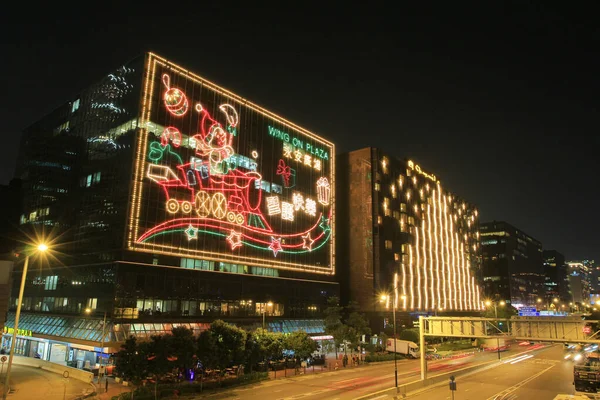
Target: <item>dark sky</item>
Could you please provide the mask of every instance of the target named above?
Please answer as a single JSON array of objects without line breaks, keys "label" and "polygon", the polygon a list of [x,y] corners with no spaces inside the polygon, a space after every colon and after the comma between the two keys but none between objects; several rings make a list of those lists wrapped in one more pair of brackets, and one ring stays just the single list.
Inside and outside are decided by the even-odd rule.
[{"label": "dark sky", "polygon": [[98,15],[80,8],[58,13],[56,9],[35,16],[32,10],[23,10],[26,19],[5,13],[0,29],[3,51],[1,67],[3,93],[0,114],[4,144],[0,181],[5,184],[12,178],[19,138],[22,129],[116,67],[144,51],[151,50],[335,142],[338,152],[369,146],[383,147],[399,156],[412,158],[439,177],[444,187],[478,205],[483,220],[506,220],[543,242],[544,248],[560,250],[570,259],[593,257],[600,262],[599,162],[597,157],[600,143],[598,96],[600,90],[599,25],[591,2],[559,8],[523,1],[515,2],[480,2],[461,8],[454,2],[449,6],[415,9],[400,5],[383,9],[362,1],[359,8],[324,9],[322,5],[292,10],[248,6],[243,9],[230,2],[217,7],[201,1],[195,9],[175,3],[130,10],[120,7]]}]

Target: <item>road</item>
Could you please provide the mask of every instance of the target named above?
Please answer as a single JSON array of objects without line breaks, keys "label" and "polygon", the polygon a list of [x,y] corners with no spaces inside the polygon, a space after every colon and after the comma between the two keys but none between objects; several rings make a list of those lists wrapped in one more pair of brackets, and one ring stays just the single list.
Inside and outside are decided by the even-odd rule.
[{"label": "road", "polygon": [[[11,388],[13,391],[8,397],[9,400],[27,400],[34,399],[57,400],[63,400],[65,385],[65,380],[61,375],[32,367],[22,366],[13,364],[11,372]],[[75,379],[69,379],[66,388],[66,399],[73,399],[78,396],[92,391],[92,386]],[[4,383],[5,370],[1,380]],[[2,383],[0,390],[3,390],[4,386]]]},{"label": "road", "polygon": [[[235,400],[239,399],[258,400],[313,400],[320,399],[351,400],[384,389],[394,387],[394,362],[372,364],[364,367],[349,368],[334,372],[329,372],[268,381],[258,384],[203,396],[202,398]],[[455,360],[443,360],[429,363],[429,372],[433,375],[462,368],[480,363],[486,363],[497,359],[497,354],[486,352]],[[407,383],[419,379],[420,375],[419,360],[403,360],[398,360],[398,372],[399,384]],[[503,358],[515,355],[528,349],[514,345],[509,351],[501,353]]]},{"label": "road", "polygon": [[[572,362],[564,360],[564,349],[562,345],[555,345],[539,352],[531,353],[531,357],[525,358],[512,357],[513,362],[506,362],[500,366],[457,379],[457,390],[454,397],[455,400],[523,400],[529,399],[544,400],[553,400],[557,394],[574,394],[573,379],[573,367]],[[416,395],[406,397],[411,400],[452,399],[448,384],[445,384],[435,389],[429,390]],[[387,396],[376,397],[378,400],[390,399],[393,397]]]}]

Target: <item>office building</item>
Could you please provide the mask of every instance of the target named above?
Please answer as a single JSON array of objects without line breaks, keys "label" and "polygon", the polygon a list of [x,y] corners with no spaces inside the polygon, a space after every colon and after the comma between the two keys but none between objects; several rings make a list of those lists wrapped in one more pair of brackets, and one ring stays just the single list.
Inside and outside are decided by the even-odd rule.
[{"label": "office building", "polygon": [[582,260],[575,260],[567,261],[569,278],[574,303],[588,303],[593,286],[592,282],[594,271],[594,267],[595,261],[593,260],[586,259]]},{"label": "office building", "polygon": [[[334,255],[335,223],[335,151],[332,143],[150,52],[120,66],[24,131],[16,175],[23,180],[24,196],[21,229],[52,241],[53,254],[32,258],[24,295],[20,329],[28,334],[18,336],[17,354],[39,354],[44,359],[79,367],[97,365],[99,353],[112,352],[129,334],[141,338],[170,331],[175,326],[186,326],[198,333],[218,318],[246,327],[258,326],[265,316],[269,329],[286,332],[301,329],[314,334],[324,333],[321,312],[330,296],[339,295]],[[11,304],[15,306],[22,263],[16,264]],[[14,313],[8,314],[8,325],[14,324]],[[5,335],[2,346],[7,347],[11,338]]]},{"label": "office building", "polygon": [[516,308],[524,306],[536,306],[540,303],[544,304],[545,297],[543,260],[542,255],[542,243],[517,228],[503,221],[493,221],[480,223],[480,229],[482,252],[484,284],[486,296],[500,301],[504,301]]},{"label": "office building", "polygon": [[560,304],[567,304],[573,301],[570,292],[568,273],[568,265],[566,264],[564,255],[555,250],[543,250],[543,263],[545,279],[544,283],[545,287],[545,301],[555,303],[554,299],[559,299]]},{"label": "office building", "polygon": [[[397,289],[397,307],[403,319],[412,322],[416,313],[452,312],[457,313],[477,312],[482,309],[483,300],[479,288],[480,266],[478,228],[478,212],[475,206],[447,191],[435,174],[410,160],[400,159],[382,149],[366,148],[339,155],[337,179],[338,218],[337,255],[343,298],[348,301],[356,301],[362,310],[369,313],[374,321],[386,307],[378,301],[381,293],[393,293]],[[376,330],[379,323],[371,323]]]}]

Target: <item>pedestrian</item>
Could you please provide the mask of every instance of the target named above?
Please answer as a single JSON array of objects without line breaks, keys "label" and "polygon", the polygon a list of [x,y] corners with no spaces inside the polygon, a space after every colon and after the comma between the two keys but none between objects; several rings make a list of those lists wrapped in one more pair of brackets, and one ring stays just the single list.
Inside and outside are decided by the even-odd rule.
[{"label": "pedestrian", "polygon": [[343,360],[343,365],[344,369],[346,367],[348,363],[348,359],[347,355],[344,355]]},{"label": "pedestrian", "polygon": [[108,391],[108,379],[106,376],[105,381],[105,393],[109,392]]}]

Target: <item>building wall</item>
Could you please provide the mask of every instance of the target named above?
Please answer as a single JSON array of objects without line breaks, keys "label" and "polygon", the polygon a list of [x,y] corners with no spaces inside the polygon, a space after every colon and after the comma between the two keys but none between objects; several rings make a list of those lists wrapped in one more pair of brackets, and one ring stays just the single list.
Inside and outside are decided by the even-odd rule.
[{"label": "building wall", "polygon": [[486,293],[488,297],[506,301],[516,307],[527,305],[533,306],[537,304],[537,298],[546,298],[544,283],[545,282],[542,258],[542,246],[540,242],[513,226],[503,221],[482,222],[480,226],[483,261],[483,270]]},{"label": "building wall", "polygon": [[6,321],[6,317],[8,313],[10,297],[11,293],[11,282],[13,267],[13,261],[0,260],[0,332],[4,331],[4,326]]},{"label": "building wall", "polygon": [[341,220],[347,220],[350,237],[348,246],[338,245],[338,253],[347,252],[349,260],[346,273],[349,277],[349,298],[358,302],[365,311],[384,310],[388,303],[379,304],[380,293],[394,293],[394,287],[398,290],[398,309],[408,312],[415,311],[475,311],[481,309],[482,301],[479,286],[480,262],[479,256],[478,213],[474,206],[447,192],[434,174],[423,170],[420,166],[408,160],[401,160],[380,149],[365,148],[347,154],[349,168],[337,174],[348,174],[348,215],[339,216]]},{"label": "building wall", "polygon": [[[24,195],[20,226],[24,232],[42,234],[51,230],[55,239],[52,256],[32,260],[26,284],[23,310],[34,313],[81,315],[87,307],[116,318],[130,318],[135,312],[139,317],[151,303],[169,311],[160,315],[163,320],[182,317],[189,319],[217,317],[223,313],[236,317],[261,317],[254,312],[245,314],[239,311],[243,303],[272,301],[281,317],[314,317],[321,312],[328,296],[339,296],[339,286],[336,282],[333,243],[335,236],[335,152],[333,144],[257,106],[154,55],[146,54],[119,66],[48,115],[33,123],[23,133],[16,174],[23,182]],[[195,197],[191,202],[194,208],[185,227],[174,232],[163,232],[146,244],[134,243],[125,233],[133,222],[152,228],[168,219],[187,218],[183,214],[171,213],[166,208],[165,191],[147,175],[149,165],[158,165],[179,172],[175,158],[212,160],[224,154],[205,150],[212,141],[202,134],[213,134],[217,128],[228,128],[227,134],[238,141],[226,149],[230,169],[211,171],[211,177],[235,175],[232,183],[223,179],[216,188],[224,197],[234,190],[238,195],[241,175],[252,159],[261,178],[254,180],[247,200],[234,195],[228,198],[227,209],[236,220],[232,222],[224,214],[210,233],[193,225],[196,236],[190,237],[183,231],[190,226],[189,220],[204,222],[212,218],[202,215]],[[183,121],[165,97],[171,86],[186,94],[187,120]],[[251,216],[238,210],[245,202],[260,199],[260,208]],[[246,241],[251,229],[265,234],[260,245]],[[166,70],[151,77],[150,59],[161,63]],[[167,127],[179,127],[182,140],[165,134]],[[266,199],[277,196],[278,213],[274,213]],[[13,278],[13,303],[20,276],[17,270]],[[137,207],[142,210],[141,219],[129,218]],[[230,124],[234,107],[239,118],[235,127]],[[194,184],[190,181],[177,189],[188,192]],[[274,229],[270,233],[261,226],[267,219]],[[156,151],[169,153],[161,159],[153,157]],[[211,316],[200,312],[200,304],[211,311]],[[215,213],[216,202],[208,202],[210,212]],[[287,206],[286,219],[281,217],[284,201]],[[133,168],[143,161],[145,165],[139,170]],[[172,251],[166,251],[158,245],[168,245]],[[167,73],[173,81],[164,81]],[[203,147],[197,143],[205,138]]]},{"label": "building wall", "polygon": [[543,258],[546,292],[546,301],[553,301],[554,297],[560,299],[562,303],[567,303],[572,302],[572,296],[570,295],[570,291],[567,270],[568,267],[565,262],[565,256],[555,250],[543,250]]}]

